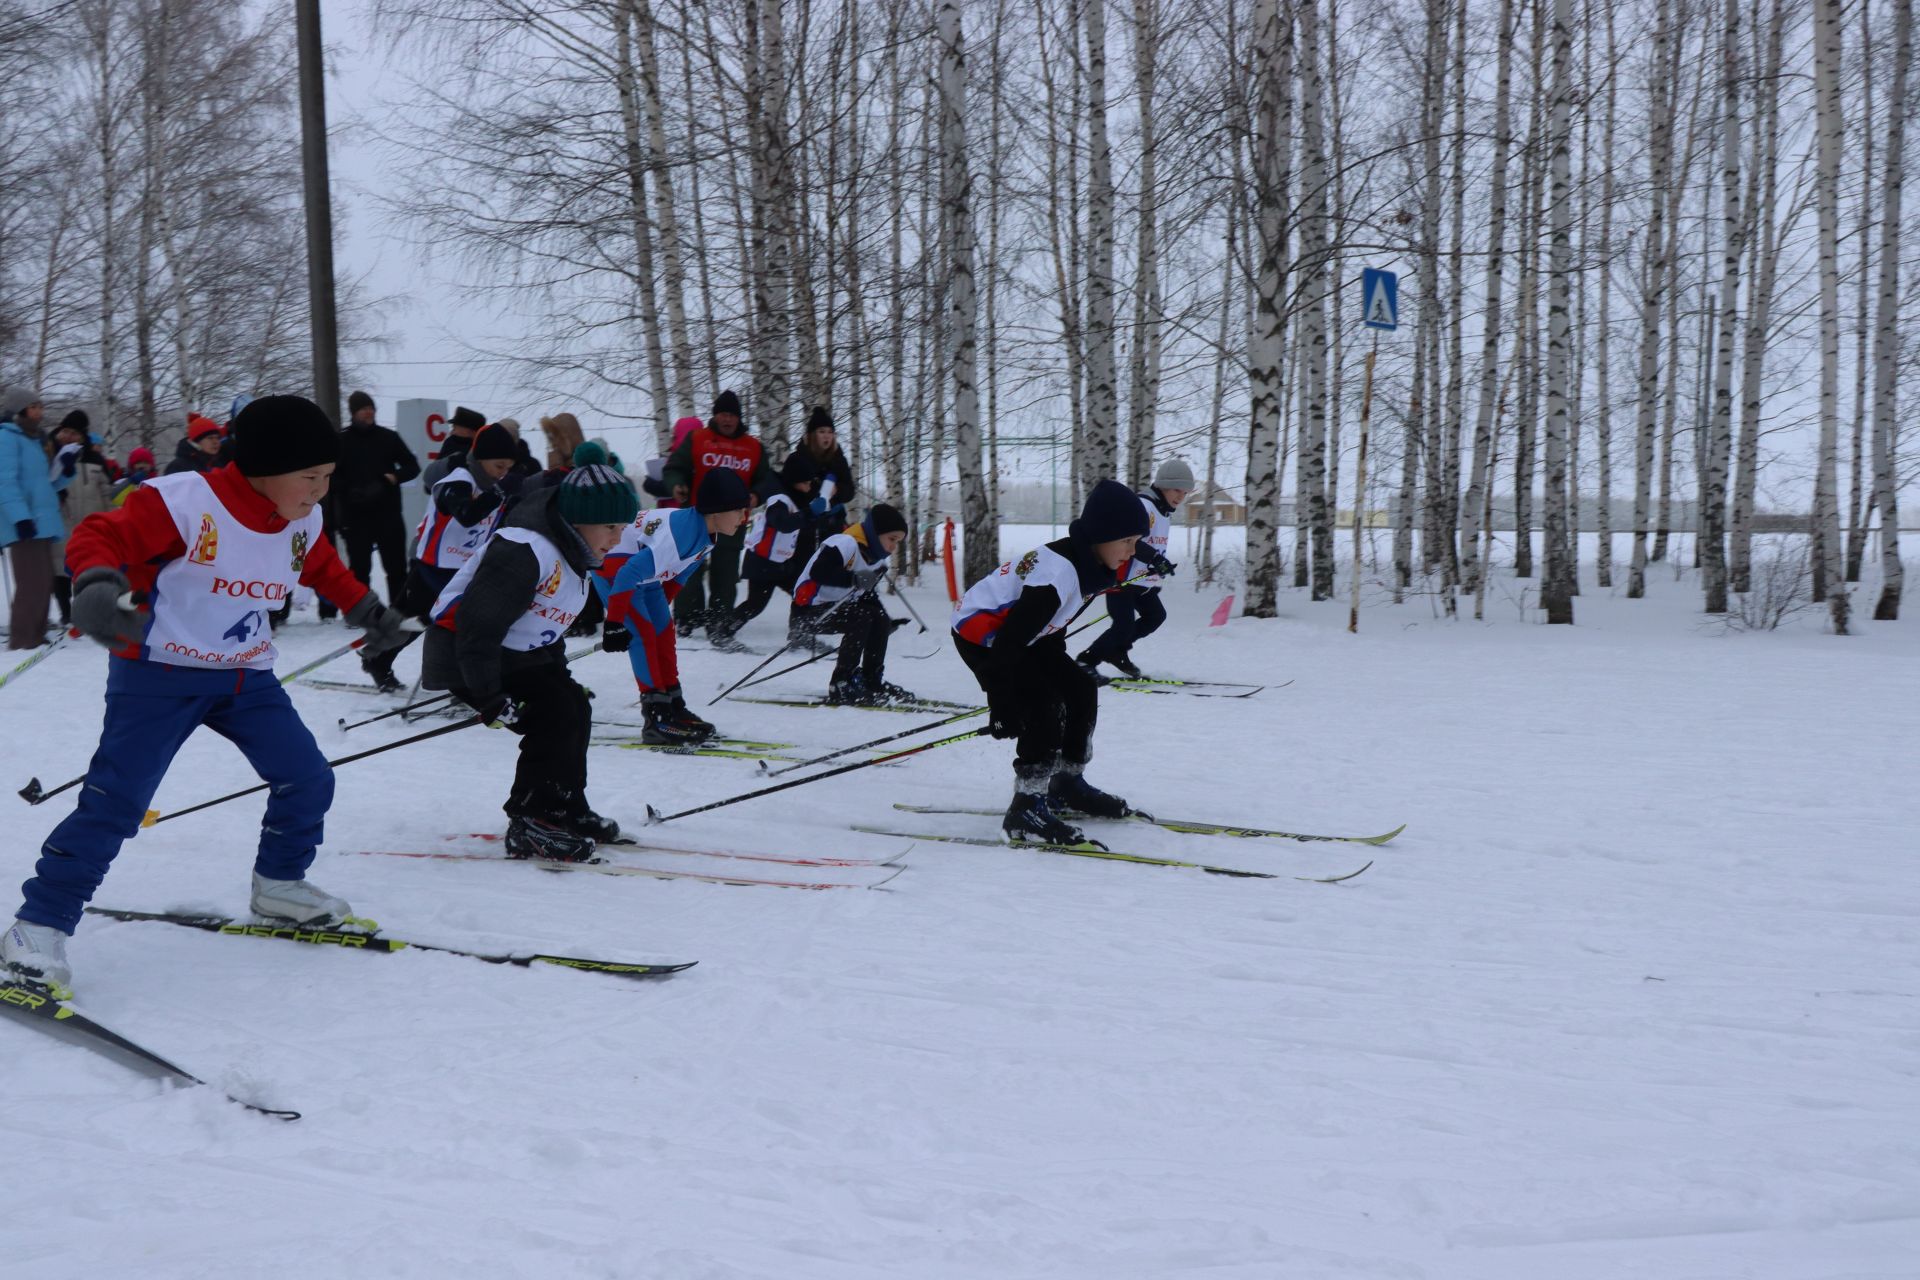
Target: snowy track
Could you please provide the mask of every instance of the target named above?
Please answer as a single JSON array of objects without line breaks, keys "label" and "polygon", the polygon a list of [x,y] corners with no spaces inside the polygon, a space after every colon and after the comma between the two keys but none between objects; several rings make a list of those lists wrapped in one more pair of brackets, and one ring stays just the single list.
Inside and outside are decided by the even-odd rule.
[{"label": "snowy track", "polygon": [[[1638,605],[1589,591],[1578,628],[1433,623],[1424,604],[1369,611],[1360,637],[1343,634],[1346,607],[1287,600],[1292,619],[1206,628],[1215,597],[1172,589],[1173,622],[1136,655],[1164,674],[1295,682],[1247,700],[1104,697],[1093,780],[1168,813],[1312,831],[1405,831],[1350,885],[1255,881],[957,845],[919,844],[887,892],[802,893],[631,877],[504,875],[494,866],[350,855],[354,848],[443,848],[446,834],[494,828],[515,743],[476,729],[345,768],[315,878],[397,934],[471,948],[702,962],[660,983],[486,966],[435,954],[360,955],[89,918],[71,949],[88,1011],[228,1090],[306,1113],[296,1126],[261,1121],[204,1090],[175,1092],[4,1020],[9,1172],[0,1275],[770,1278],[781,1280],[1204,1276],[1211,1280],[1910,1280],[1920,1272],[1920,914],[1911,749],[1920,664],[1911,623],[1842,641],[1807,632],[1716,638],[1695,629],[1691,593],[1667,583]],[[892,803],[1001,805],[1008,789],[1007,745],[973,740],[908,762],[668,824],[660,838],[691,847],[874,859],[900,850],[845,824],[900,825]],[[241,911],[258,798],[147,830],[123,854],[98,901],[118,908]],[[74,645],[0,693],[7,786],[79,773],[97,732],[103,655]],[[594,749],[595,806],[625,820],[758,786],[753,763]],[[1353,847],[1215,839],[1127,826],[1127,850],[1295,874],[1330,875],[1358,865]],[[708,713],[725,733],[825,750],[907,726],[889,715],[722,704]],[[190,742],[154,804],[168,812],[248,783],[236,751],[205,733]],[[330,727],[374,698],[306,689],[294,695],[330,752],[364,749],[408,730]],[[17,882],[71,797],[32,810],[10,798],[0,877]],[[966,671],[948,656],[894,673],[928,697],[971,699]],[[756,659],[689,652],[683,670],[696,706]],[[581,665],[608,716],[632,699],[624,662],[599,655]],[[298,624],[285,635],[290,662],[339,644],[339,629]],[[911,815],[928,830],[991,833],[992,818]],[[768,690],[817,695],[814,668]],[[778,625],[763,618],[746,640],[768,649]]]}]

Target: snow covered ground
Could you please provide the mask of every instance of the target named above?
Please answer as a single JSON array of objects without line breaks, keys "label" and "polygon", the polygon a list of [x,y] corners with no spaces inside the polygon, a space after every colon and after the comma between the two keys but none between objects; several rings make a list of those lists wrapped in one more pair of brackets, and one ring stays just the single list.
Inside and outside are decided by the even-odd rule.
[{"label": "snow covered ground", "polygon": [[[1206,625],[1219,596],[1175,583],[1172,623],[1136,655],[1161,674],[1292,683],[1245,701],[1107,694],[1092,779],[1164,813],[1341,833],[1409,829],[1380,850],[1113,830],[1115,847],[1253,869],[1323,875],[1376,864],[1342,886],[1240,878],[924,842],[885,891],[783,889],[542,872],[527,866],[360,856],[357,850],[445,851],[446,835],[498,829],[513,740],[474,729],[345,768],[315,878],[400,937],[700,965],[651,984],[426,954],[362,955],[89,918],[72,947],[84,1008],[237,1093],[306,1113],[294,1126],[250,1116],[207,1090],[172,1091],[10,1020],[0,1020],[6,1192],[0,1275],[763,1278],[822,1280],[1027,1276],[1325,1280],[1910,1280],[1920,1273],[1920,981],[1913,723],[1920,700],[1917,624],[1870,624],[1835,640],[1810,617],[1771,634],[1725,635],[1699,625],[1696,592],[1666,570],[1645,602],[1586,589],[1576,628],[1543,628],[1505,602],[1483,624],[1436,621],[1430,602],[1370,603],[1359,636],[1345,634],[1346,607],[1288,594],[1279,620]],[[658,829],[690,847],[881,858],[906,843],[846,832],[847,823],[986,834],[993,819],[896,814],[892,801],[1005,805],[1010,747],[980,740]],[[98,899],[103,906],[243,910],[257,800],[156,826],[129,845]],[[76,647],[0,691],[0,782],[61,781],[83,769],[98,725],[103,655]],[[592,795],[615,816],[702,803],[755,785],[754,765],[599,748]],[[915,724],[902,715],[724,705],[710,713],[726,733],[827,749]],[[170,811],[251,782],[234,749],[204,734],[184,750],[155,804]],[[386,706],[374,697],[306,688],[295,695],[330,752],[401,737],[385,724],[340,736],[335,720]],[[23,879],[67,796],[32,811],[11,798],[0,880]],[[892,666],[894,679],[933,697],[971,699],[968,673],[945,652]],[[683,669],[697,705],[756,659],[687,652]],[[632,698],[624,662],[599,655],[580,664],[609,717]],[[282,637],[292,660],[338,645],[343,632],[304,620]],[[913,600],[938,629],[944,602],[930,575]],[[743,637],[770,648],[777,608]],[[815,694],[817,666],[775,687]],[[902,631],[897,652],[934,647]]]}]

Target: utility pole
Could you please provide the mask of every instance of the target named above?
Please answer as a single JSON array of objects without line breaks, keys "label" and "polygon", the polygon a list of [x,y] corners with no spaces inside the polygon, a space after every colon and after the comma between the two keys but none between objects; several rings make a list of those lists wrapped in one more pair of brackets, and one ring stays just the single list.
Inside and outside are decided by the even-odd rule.
[{"label": "utility pole", "polygon": [[294,0],[296,11],[304,182],[314,389],[317,404],[338,427],[341,418],[329,174],[328,168],[323,56],[320,20],[320,0]]}]

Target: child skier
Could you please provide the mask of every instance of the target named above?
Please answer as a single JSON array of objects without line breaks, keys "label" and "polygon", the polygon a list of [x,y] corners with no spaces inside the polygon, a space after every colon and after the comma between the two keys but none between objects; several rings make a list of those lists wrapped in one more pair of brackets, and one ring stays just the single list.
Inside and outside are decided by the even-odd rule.
[{"label": "child skier", "polygon": [[1154,474],[1150,488],[1137,494],[1152,526],[1140,543],[1133,561],[1122,576],[1129,584],[1108,596],[1107,612],[1111,625],[1076,659],[1099,683],[1108,680],[1096,670],[1104,662],[1133,679],[1144,678],[1129,656],[1131,645],[1156,631],[1166,621],[1166,609],[1160,598],[1160,583],[1175,572],[1175,565],[1167,559],[1172,516],[1194,487],[1194,476],[1186,461],[1174,459],[1163,462]]},{"label": "child skier", "polygon": [[[405,615],[427,622],[434,604],[460,569],[479,553],[502,501],[499,483],[513,468],[518,457],[517,443],[505,427],[491,423],[474,432],[471,445],[429,488],[429,506],[418,526],[406,586],[399,604]],[[392,672],[398,649],[384,654],[362,657],[362,666],[382,693],[400,693],[403,688]]]},{"label": "child skier", "polygon": [[826,702],[837,705],[878,705],[915,700],[913,693],[883,679],[888,636],[906,620],[891,618],[873,591],[906,536],[905,519],[893,505],[876,503],[861,522],[824,540],[807,564],[794,591],[790,628],[804,635],[841,634],[842,638]]},{"label": "child skier", "polygon": [[738,630],[764,610],[777,588],[793,593],[803,562],[796,555],[816,479],[815,463],[803,449],[790,453],[779,473],[780,489],[754,511],[746,543],[744,574],[750,586],[746,602],[709,628],[710,638],[717,649],[741,648],[733,639]]},{"label": "child skier", "polygon": [[695,743],[713,736],[715,727],[687,709],[679,684],[673,602],[683,584],[696,572],[717,538],[738,532],[745,520],[749,497],[745,483],[735,471],[714,467],[698,482],[690,507],[643,512],[628,525],[594,577],[593,585],[606,605],[605,649],[627,653],[642,698],[644,743],[656,745]]},{"label": "child skier", "polygon": [[[251,910],[272,921],[331,927],[351,918],[350,905],[306,880],[334,792],[333,773],[272,671],[275,653],[266,615],[300,583],[342,608],[375,652],[399,643],[403,618],[357,582],[322,536],[320,507],[338,451],[337,432],[318,406],[297,396],[254,399],[232,423],[233,462],[205,473],[190,470],[145,482],[120,508],[91,516],[73,531],[67,555],[74,579],[73,625],[110,649],[103,729],[75,810],[47,838],[14,924],[0,938],[0,966],[28,979],[64,989],[72,981],[64,945],[123,842],[137,833],[148,804],[181,744],[202,724],[234,743],[270,786],[252,878]],[[135,591],[145,594],[147,608],[134,608]]]},{"label": "child skier", "polygon": [[969,587],[952,614],[956,648],[989,698],[989,735],[1017,739],[1014,796],[1002,823],[1009,839],[1064,844],[1081,844],[1087,837],[1059,817],[1059,808],[1100,816],[1123,817],[1132,811],[1124,800],[1094,787],[1083,779],[1097,717],[1097,683],[1087,669],[1069,657],[1063,634],[1094,596],[1113,590],[1122,580],[1140,538],[1150,531],[1147,515],[1137,496],[1116,480],[1101,480],[1087,496],[1081,516],[1069,525],[1068,536],[1025,553]]},{"label": "child skier", "polygon": [[504,808],[509,817],[506,846],[508,857],[579,861],[592,855],[596,842],[616,839],[619,826],[591,810],[585,797],[590,716],[589,696],[567,671],[563,636],[588,604],[590,576],[638,512],[638,498],[625,478],[605,465],[590,464],[572,469],[560,483],[528,491],[515,505],[481,552],[459,571],[433,606],[434,625],[424,643],[423,685],[430,689],[449,689],[487,720],[522,736],[514,783]]}]

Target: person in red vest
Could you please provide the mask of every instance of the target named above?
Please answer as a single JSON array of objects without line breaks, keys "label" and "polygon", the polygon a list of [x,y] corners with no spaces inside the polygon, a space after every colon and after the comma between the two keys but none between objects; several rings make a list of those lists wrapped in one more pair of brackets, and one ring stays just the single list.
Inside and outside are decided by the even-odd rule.
[{"label": "person in red vest", "polygon": [[[761,441],[745,432],[739,396],[730,389],[719,394],[706,426],[690,432],[668,458],[661,479],[682,505],[691,505],[690,496],[708,472],[719,467],[737,473],[756,503],[758,490],[767,474]],[[674,607],[676,631],[685,637],[701,626],[720,626],[724,630],[733,610],[745,539],[744,527],[729,535],[715,537],[713,550],[705,564],[681,588]]]}]

